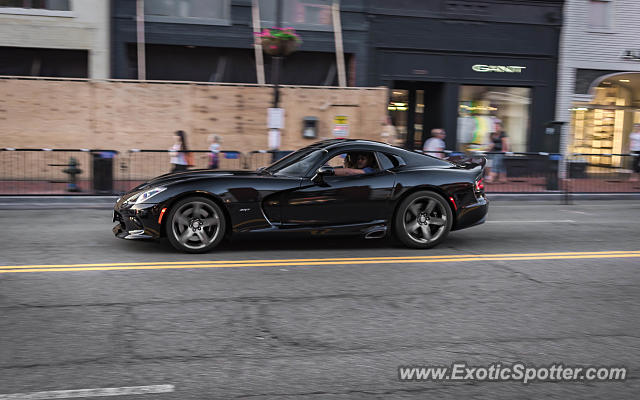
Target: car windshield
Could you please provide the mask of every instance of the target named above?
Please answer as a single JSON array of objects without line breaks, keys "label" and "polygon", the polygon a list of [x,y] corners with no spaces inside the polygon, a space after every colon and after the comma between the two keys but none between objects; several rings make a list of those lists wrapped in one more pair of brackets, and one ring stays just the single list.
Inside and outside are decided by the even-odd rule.
[{"label": "car windshield", "polygon": [[315,165],[319,163],[320,159],[326,155],[327,151],[323,149],[313,148],[304,148],[290,154],[267,167],[263,170],[270,174],[278,176],[285,176],[302,177]]}]

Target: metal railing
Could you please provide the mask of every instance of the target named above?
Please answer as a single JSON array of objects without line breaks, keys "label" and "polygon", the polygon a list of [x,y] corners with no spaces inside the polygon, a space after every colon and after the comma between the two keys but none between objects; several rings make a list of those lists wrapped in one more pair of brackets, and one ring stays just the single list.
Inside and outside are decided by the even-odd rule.
[{"label": "metal railing", "polygon": [[484,181],[485,189],[488,193],[539,193],[544,192],[549,193],[560,192],[564,190],[562,183],[558,178],[558,169],[562,158],[561,154],[537,152],[483,152],[477,151],[466,153],[446,150],[442,152],[419,152],[436,156],[443,155],[447,157],[468,156],[474,156],[481,155],[487,158]]},{"label": "metal railing", "polygon": [[283,157],[292,152],[293,151],[269,150],[259,150],[255,151],[251,151],[246,154],[246,164],[245,162],[246,169],[255,170],[261,167],[267,166],[279,159]]},{"label": "metal railing", "polygon": [[[124,152],[96,149],[6,149],[0,149],[0,195],[87,194],[111,194],[124,192],[156,176],[171,172],[170,154],[169,150],[142,150],[134,149]],[[439,153],[447,157],[483,154],[488,158],[485,179],[485,188],[488,193],[614,193],[640,193],[640,174],[632,172],[637,168],[639,155],[625,154],[571,154],[564,157],[560,154],[507,152],[503,153],[485,152],[464,153],[447,150]],[[291,152],[262,150],[246,152],[223,150],[218,155],[219,170],[253,170],[267,165]],[[208,168],[211,154],[208,150],[192,150],[193,169]],[[566,176],[560,176],[559,171],[563,162],[566,167]]]},{"label": "metal railing", "polygon": [[113,171],[112,164],[113,160],[119,153],[115,150],[93,149],[26,149],[4,148],[0,150],[0,194],[5,195],[24,194],[97,193],[111,194],[116,190],[113,186]]},{"label": "metal railing", "polygon": [[572,153],[566,159],[567,164],[566,181],[567,186],[566,190],[570,193],[629,193],[640,192],[640,170],[638,166],[640,154],[589,153]]},{"label": "metal railing", "polygon": [[[131,149],[122,155],[118,162],[120,186],[124,188],[125,191],[134,187],[141,183],[157,176],[171,172],[173,167],[171,163],[171,152],[168,150],[151,150]],[[218,155],[218,169],[231,170],[236,170],[245,169],[245,158],[244,154],[238,151],[230,150],[221,150]],[[207,150],[191,150],[187,152],[192,154],[193,164],[188,169],[204,169],[209,168],[210,162],[211,152]]]}]

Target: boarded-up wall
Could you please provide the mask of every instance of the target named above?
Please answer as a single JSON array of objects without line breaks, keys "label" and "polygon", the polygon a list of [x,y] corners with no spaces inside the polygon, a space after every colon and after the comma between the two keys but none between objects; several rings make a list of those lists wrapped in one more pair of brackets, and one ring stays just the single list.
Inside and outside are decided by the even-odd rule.
[{"label": "boarded-up wall", "polygon": [[[124,151],[134,148],[143,149],[168,149],[173,141],[173,131],[180,129],[187,131],[189,148],[207,149],[207,135],[215,133],[223,137],[222,149],[245,151],[267,149],[267,108],[271,106],[274,88],[266,86],[187,83],[144,83],[121,81],[96,81],[17,79],[0,79],[0,147],[31,148],[97,148]],[[280,149],[292,150],[308,144],[314,141],[302,138],[302,119],[308,115],[319,119],[319,140],[332,137],[333,122],[336,115],[347,115],[349,124],[349,137],[379,140],[385,115],[387,93],[384,88],[329,88],[281,87],[281,104],[286,114]]]}]

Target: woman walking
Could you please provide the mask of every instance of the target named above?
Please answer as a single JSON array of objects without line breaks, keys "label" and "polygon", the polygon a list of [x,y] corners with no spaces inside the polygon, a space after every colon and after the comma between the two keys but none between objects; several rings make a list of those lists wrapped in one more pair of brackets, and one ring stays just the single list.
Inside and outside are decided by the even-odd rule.
[{"label": "woman walking", "polygon": [[174,144],[169,151],[171,157],[170,162],[172,165],[172,172],[186,171],[190,164],[189,162],[190,154],[188,151],[186,140],[186,135],[184,131],[178,129],[174,135],[175,140]]}]

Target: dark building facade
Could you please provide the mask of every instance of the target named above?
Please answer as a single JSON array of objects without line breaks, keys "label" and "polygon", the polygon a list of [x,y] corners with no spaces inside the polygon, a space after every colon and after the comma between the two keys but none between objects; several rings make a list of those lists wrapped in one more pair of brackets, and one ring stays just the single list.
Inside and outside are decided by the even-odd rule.
[{"label": "dark building facade", "polygon": [[[145,39],[146,43],[147,79],[164,80],[185,80],[239,83],[257,83],[252,24],[252,0],[145,0]],[[280,84],[334,86],[338,84],[334,39],[331,15],[331,0],[283,0],[283,25],[295,27],[304,39],[300,50],[285,58],[280,76]],[[135,2],[126,0],[113,0],[112,45],[112,68],[114,78],[137,78]],[[362,1],[343,3],[341,12],[344,40],[344,50],[350,86],[366,86],[366,56],[368,35],[366,15],[363,11]],[[275,26],[275,0],[260,0],[261,27]],[[271,83],[271,57],[264,56],[266,82]]]},{"label": "dark building facade", "polygon": [[501,122],[510,139],[513,151],[558,151],[558,135],[546,135],[546,126],[554,117],[559,38],[562,19],[562,1],[477,0],[391,1],[369,1],[371,57],[369,65],[369,84],[392,87],[391,113],[399,130],[405,129],[404,136],[408,145],[420,145],[429,137],[431,128],[443,127],[447,132],[447,149],[486,149],[491,131],[495,129],[495,122]]},{"label": "dark building facade", "polygon": [[[349,86],[388,86],[390,95],[389,112],[401,142],[408,147],[418,147],[428,138],[433,127],[447,130],[447,149],[487,149],[490,133],[500,121],[510,139],[513,151],[558,151],[559,136],[548,133],[547,126],[554,116],[559,40],[562,18],[562,0],[342,0],[340,4],[347,77]],[[252,30],[252,5],[250,0],[146,0],[145,28],[147,79],[257,83]],[[283,0],[284,24],[296,28],[305,41],[299,51],[285,59],[280,84],[337,85],[334,37],[331,18],[331,0]],[[112,71],[114,78],[137,78],[135,1],[113,0]],[[262,26],[272,26],[275,13],[275,0],[260,0]],[[271,82],[270,57],[265,56],[266,82]]]}]

